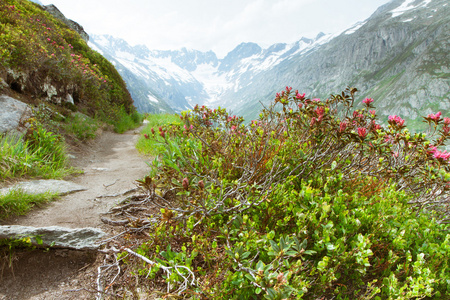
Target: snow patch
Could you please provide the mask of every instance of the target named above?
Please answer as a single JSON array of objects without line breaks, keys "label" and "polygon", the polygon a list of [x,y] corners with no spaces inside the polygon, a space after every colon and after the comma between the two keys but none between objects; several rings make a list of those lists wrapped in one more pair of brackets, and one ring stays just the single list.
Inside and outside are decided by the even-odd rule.
[{"label": "snow patch", "polygon": [[[206,105],[210,105],[214,102],[218,101],[221,95],[225,90],[229,89],[232,85],[227,79],[226,74],[219,74],[216,67],[209,64],[201,64],[197,66],[196,71],[191,72],[191,74],[196,80],[202,84],[206,93],[210,97],[207,101]],[[186,96],[186,100],[191,104],[192,98],[188,100]]]},{"label": "snow patch", "polygon": [[101,36],[97,36],[97,34],[94,39],[95,39],[95,43],[96,43],[102,47],[107,48],[110,46],[110,43],[107,37],[102,35]]},{"label": "snow patch", "polygon": [[159,103],[159,100],[155,98],[152,94],[148,94],[148,97],[149,101],[156,103]]},{"label": "snow patch", "polygon": [[364,25],[367,21],[363,21],[365,22],[358,22],[344,32],[344,34],[349,35],[355,32]]},{"label": "snow patch", "polygon": [[391,13],[393,18],[399,16],[408,11],[415,9],[419,7],[423,7],[428,5],[432,0],[425,0],[421,3],[415,6],[414,7],[413,2],[415,2],[415,0],[405,0],[400,6],[396,8],[389,12]]}]

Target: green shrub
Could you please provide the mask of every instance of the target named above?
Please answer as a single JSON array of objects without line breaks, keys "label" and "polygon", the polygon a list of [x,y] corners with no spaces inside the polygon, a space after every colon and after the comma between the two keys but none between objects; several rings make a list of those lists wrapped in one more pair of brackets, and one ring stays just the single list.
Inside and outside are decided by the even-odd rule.
[{"label": "green shrub", "polygon": [[261,112],[260,119],[245,126],[241,117],[231,116],[223,109],[210,109],[198,106],[182,115],[183,125],[172,124],[159,127],[149,138],[161,144],[150,175],[140,182],[150,202],[160,208],[157,220],[148,232],[150,238],[141,241],[134,251],[150,259],[145,263],[136,254],[123,260],[130,272],[139,276],[140,284],[164,280],[168,291],[196,299],[332,299],[444,299],[450,297],[450,270],[447,258],[450,254],[448,203],[450,154],[439,149],[450,136],[450,119],[432,113],[424,119],[430,129],[430,134],[410,134],[400,116],[391,116],[386,127],[379,125],[371,99],[364,99],[364,109],[353,110],[355,88],[323,100],[309,99],[288,87],[277,95],[274,104]]},{"label": "green shrub", "polygon": [[141,132],[141,135],[136,144],[136,148],[137,148],[139,152],[150,155],[155,155],[160,152],[164,150],[165,146],[158,142],[154,137],[155,127],[158,132],[158,127],[162,126],[175,125],[181,126],[182,124],[178,116],[170,114],[151,114],[146,117],[146,119],[148,122],[147,124]]}]

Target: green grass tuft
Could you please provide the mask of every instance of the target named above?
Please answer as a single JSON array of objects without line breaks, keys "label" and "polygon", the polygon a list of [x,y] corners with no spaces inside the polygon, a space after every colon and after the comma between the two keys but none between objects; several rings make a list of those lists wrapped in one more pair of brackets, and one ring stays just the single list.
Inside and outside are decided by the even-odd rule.
[{"label": "green grass tuft", "polygon": [[58,193],[49,193],[51,192],[36,194],[28,194],[22,190],[18,189],[16,190],[12,190],[5,194],[0,194],[0,220],[4,220],[13,216],[17,216],[26,214],[29,211],[35,206],[38,206],[56,199],[58,198]]},{"label": "green grass tuft", "polygon": [[123,109],[124,108],[120,109],[117,115],[117,120],[111,125],[114,125],[114,131],[118,133],[123,133],[126,131],[139,127],[142,123],[144,116],[141,114],[135,111],[129,114]]},{"label": "green grass tuft", "polygon": [[74,172],[74,170],[68,166],[67,161],[66,149],[62,137],[46,130],[41,127],[35,127],[26,138],[16,135],[6,135],[0,136],[0,182],[12,178],[30,177],[51,178],[61,178]]}]

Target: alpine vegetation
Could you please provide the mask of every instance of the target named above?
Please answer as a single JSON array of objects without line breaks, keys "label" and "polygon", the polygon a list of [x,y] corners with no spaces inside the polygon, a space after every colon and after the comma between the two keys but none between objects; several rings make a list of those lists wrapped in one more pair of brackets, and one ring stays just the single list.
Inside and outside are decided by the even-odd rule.
[{"label": "alpine vegetation", "polygon": [[[427,133],[410,133],[402,116],[391,115],[386,125],[379,122],[375,106],[378,101],[367,97],[360,104],[355,101],[356,88],[350,88],[327,99],[309,98],[287,86],[269,107],[262,110],[258,119],[246,125],[242,117],[229,115],[224,108],[212,109],[199,105],[179,115],[183,124],[163,125],[150,131],[144,140],[153,140],[163,145],[154,161],[151,174],[139,182],[144,192],[138,201],[131,201],[121,208],[136,212],[134,218],[123,222],[130,225],[129,234],[116,239],[115,245],[104,251],[119,253],[116,260],[126,274],[112,281],[110,291],[123,292],[123,283],[129,291],[138,288],[142,291],[159,290],[164,293],[195,299],[414,299],[418,298],[441,299],[450,296],[450,270],[448,260],[450,253],[449,220],[450,154],[441,149],[450,136],[450,119],[437,112],[422,118],[428,129]],[[131,273],[137,280],[128,280]]]}]

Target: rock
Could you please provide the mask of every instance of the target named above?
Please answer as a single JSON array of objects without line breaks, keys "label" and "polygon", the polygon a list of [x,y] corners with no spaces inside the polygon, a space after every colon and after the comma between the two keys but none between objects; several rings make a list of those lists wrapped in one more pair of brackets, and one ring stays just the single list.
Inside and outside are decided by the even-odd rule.
[{"label": "rock", "polygon": [[68,94],[66,98],[66,103],[70,103],[70,104],[74,105],[74,100],[71,94]]},{"label": "rock", "polygon": [[86,190],[86,188],[80,185],[76,184],[72,182],[61,180],[33,180],[35,181],[22,182],[8,188],[0,189],[0,194],[4,194],[13,189],[21,189],[26,192],[32,194],[44,193],[49,191],[57,193],[63,195],[79,191]]},{"label": "rock", "polygon": [[4,133],[14,131],[22,132],[26,130],[25,121],[32,116],[32,112],[30,107],[27,104],[5,95],[0,95],[0,133]]},{"label": "rock", "polygon": [[[32,244],[39,247],[43,247],[66,248],[80,250],[93,250],[99,247],[98,246],[97,241],[101,238],[106,235],[102,230],[90,227],[86,228],[78,228],[74,229],[56,226],[44,227],[37,227],[13,225],[0,226],[0,239],[11,239],[25,237],[30,237]],[[36,237],[38,237],[42,240],[42,244],[37,241]]]},{"label": "rock", "polygon": [[86,44],[89,40],[89,36],[81,25],[74,21],[66,18],[59,10],[55,5],[52,4],[43,6],[44,11],[45,10],[55,17],[59,19],[63,22],[70,28],[77,32],[86,42]]}]

